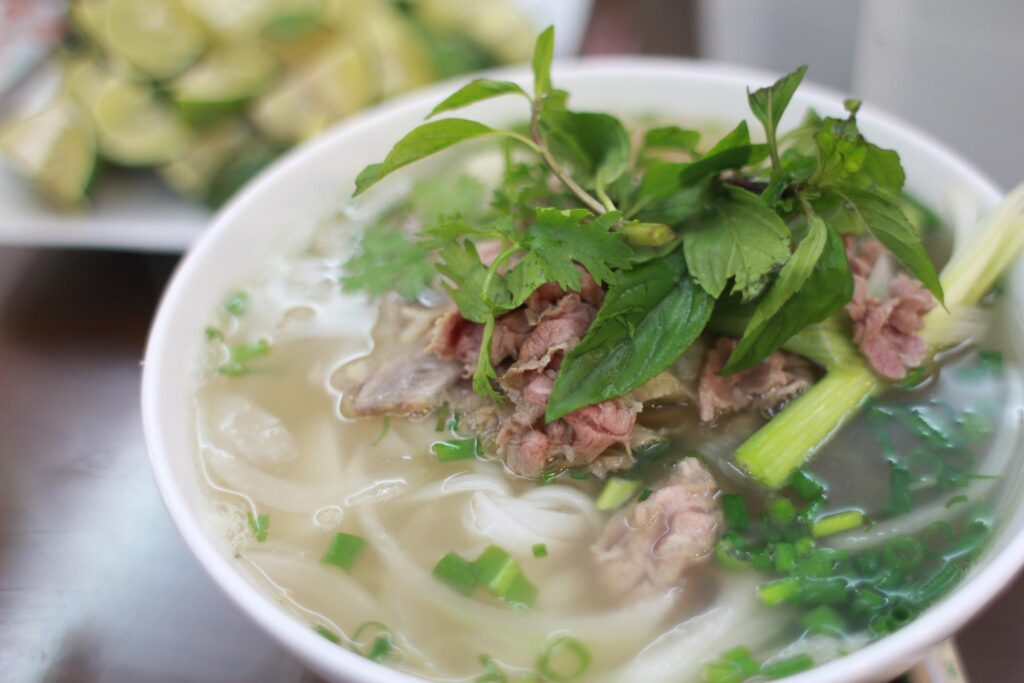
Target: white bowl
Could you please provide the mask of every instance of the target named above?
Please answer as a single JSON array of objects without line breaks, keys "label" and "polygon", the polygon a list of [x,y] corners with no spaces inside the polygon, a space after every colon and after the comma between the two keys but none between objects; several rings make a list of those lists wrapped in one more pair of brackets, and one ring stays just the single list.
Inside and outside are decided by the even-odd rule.
[{"label": "white bowl", "polygon": [[[307,664],[331,681],[355,680],[388,683],[419,680],[371,662],[330,643],[293,618],[243,576],[228,553],[203,529],[198,512],[203,495],[195,459],[195,437],[190,396],[194,384],[205,322],[232,286],[293,241],[306,235],[316,221],[333,213],[350,195],[356,174],[367,164],[381,160],[397,138],[422,121],[425,114],[454,88],[450,82],[416,92],[351,118],[317,140],[289,153],[225,207],[181,264],[165,294],[152,329],[146,355],[142,391],[142,404],[146,439],[157,484],[174,521],[192,552],[218,585],[247,614]],[[710,63],[638,58],[613,58],[560,63],[555,71],[555,83],[571,91],[573,107],[586,110],[605,110],[625,115],[651,113],[673,119],[733,122],[749,115],[744,88],[772,82],[772,74]],[[931,646],[953,633],[1000,591],[1024,563],[1024,506],[1017,497],[1004,515],[991,546],[963,584],[907,627],[853,654],[787,680],[796,683],[827,680],[833,683],[882,680],[910,667]],[[907,173],[908,189],[931,206],[941,206],[953,192],[970,197],[984,210],[994,206],[1002,194],[996,186],[950,150],[909,126],[874,110],[868,102],[859,113],[860,126],[872,142],[899,150]],[[793,125],[808,106],[826,114],[842,115],[842,95],[805,84],[795,97],[783,126]],[[479,104],[471,114],[495,123],[519,119],[525,114],[521,99],[509,98]],[[525,69],[497,71],[499,77],[528,82]],[[1024,277],[1013,278],[1014,300],[1024,301]],[[415,164],[401,172],[416,175]]]}]

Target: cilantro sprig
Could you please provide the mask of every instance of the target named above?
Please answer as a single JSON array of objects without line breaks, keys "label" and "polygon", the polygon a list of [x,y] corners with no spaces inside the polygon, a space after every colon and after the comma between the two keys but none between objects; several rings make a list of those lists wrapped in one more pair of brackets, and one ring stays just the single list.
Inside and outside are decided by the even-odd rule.
[{"label": "cilantro sprig", "polygon": [[[627,393],[674,362],[705,329],[728,330],[741,339],[723,372],[727,375],[751,367],[781,346],[801,347],[801,335],[812,335],[850,300],[853,282],[842,239],[846,233],[871,233],[941,301],[942,289],[916,228],[901,211],[904,174],[897,154],[866,141],[857,126],[858,102],[848,101],[844,118],[808,116],[796,130],[780,134],[780,124],[807,68],[803,67],[748,95],[751,111],[764,130],[765,143],[754,142],[745,120],[703,152],[699,132],[664,125],[647,131],[634,151],[625,125],[609,113],[572,111],[567,93],[555,87],[551,77],[554,33],[551,27],[539,35],[533,56],[533,89],[512,82],[478,78],[437,104],[424,122],[397,142],[382,162],[366,167],[356,180],[357,196],[403,166],[467,141],[489,139],[505,141],[505,172],[487,211],[429,222],[415,239],[376,246],[364,237],[363,253],[378,269],[352,261],[346,286],[374,293],[387,283],[408,297],[418,288],[441,285],[467,319],[485,326],[473,382],[476,392],[501,400],[489,348],[497,318],[521,305],[539,285],[553,281],[570,290],[581,286],[580,265],[607,289],[606,302],[582,342],[564,358],[545,413],[549,421],[581,407]],[[504,95],[523,99],[529,121],[523,126],[501,130],[467,118],[433,118]],[[496,258],[481,259],[481,244],[498,250]]]}]

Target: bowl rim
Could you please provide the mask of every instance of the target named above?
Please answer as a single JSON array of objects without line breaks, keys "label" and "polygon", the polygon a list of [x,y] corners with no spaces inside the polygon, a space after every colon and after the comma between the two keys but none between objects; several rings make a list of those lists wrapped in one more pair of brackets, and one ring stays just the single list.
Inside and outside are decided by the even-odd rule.
[{"label": "bowl rim", "polygon": [[[294,654],[317,671],[377,683],[415,683],[423,679],[371,661],[331,643],[286,614],[279,605],[234,567],[208,534],[176,485],[170,467],[170,455],[165,448],[164,399],[158,382],[166,373],[167,359],[172,353],[173,323],[194,274],[204,265],[205,255],[238,220],[253,199],[285,177],[301,171],[306,159],[337,138],[357,136],[382,116],[417,109],[424,111],[470,78],[483,76],[521,81],[530,77],[527,66],[516,66],[450,79],[392,99],[346,119],[316,138],[289,151],[242,190],[214,216],[205,232],[178,264],[164,293],[152,324],[146,346],[141,385],[141,409],[148,456],[156,484],[173,523],[204,571],[240,610]],[[1024,528],[1007,531],[1008,543],[951,593],[907,626],[852,653],[783,680],[789,683],[811,683],[825,679],[837,683],[869,680],[905,665],[909,667],[930,647],[957,631],[1005,588],[1024,563]],[[614,56],[555,61],[554,78],[603,71],[610,77],[686,75],[735,83],[738,87],[775,80],[778,73],[706,60],[636,56]],[[953,168],[958,177],[968,179],[993,203],[1003,196],[1001,188],[973,165],[933,137],[872,106],[858,115],[923,145],[946,166]],[[807,82],[800,89],[814,97],[842,102],[844,93]]]}]

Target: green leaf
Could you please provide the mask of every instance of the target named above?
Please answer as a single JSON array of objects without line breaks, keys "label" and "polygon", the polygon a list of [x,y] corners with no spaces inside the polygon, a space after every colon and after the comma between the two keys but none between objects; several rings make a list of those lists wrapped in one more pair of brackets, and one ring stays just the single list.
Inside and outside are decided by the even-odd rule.
[{"label": "green leaf", "polygon": [[566,357],[554,383],[545,418],[549,422],[577,409],[609,399],[626,395],[675,361],[704,329],[713,309],[713,300],[693,282],[686,272],[684,260],[677,250],[666,257],[643,264],[630,271],[621,272],[617,281],[611,285],[604,302],[586,336]]},{"label": "green leaf", "polygon": [[832,118],[824,119],[814,137],[818,152],[818,168],[813,180],[821,186],[841,184],[880,189],[895,194],[902,190],[905,178],[898,153],[892,150],[884,149],[866,141],[859,131],[855,120],[852,116],[844,120]]},{"label": "green leaf", "polygon": [[756,118],[761,122],[765,130],[770,151],[777,166],[778,160],[778,153],[776,143],[776,131],[784,112],[807,70],[807,66],[801,66],[793,72],[781,78],[770,86],[752,92],[748,89],[748,99],[749,105]]},{"label": "green leaf", "polygon": [[747,121],[741,121],[736,128],[725,136],[700,159],[686,165],[680,173],[680,180],[683,185],[692,185],[717,174],[724,170],[737,168],[763,160],[767,154],[767,145],[751,145]]},{"label": "green leaf", "polygon": [[498,403],[504,403],[504,396],[495,389],[494,384],[498,378],[490,359],[491,353],[491,345],[495,323],[495,319],[492,314],[486,321],[478,358],[472,381],[474,392],[481,396],[490,398]]},{"label": "green leaf", "polygon": [[384,177],[402,167],[463,141],[483,136],[500,135],[514,135],[510,132],[496,130],[475,121],[456,118],[450,118],[426,123],[416,128],[399,141],[392,149],[382,163],[369,166],[362,171],[357,178],[355,196],[359,195]]},{"label": "green leaf", "polygon": [[721,373],[727,375],[750,368],[787,342],[793,335],[810,325],[826,319],[842,308],[852,296],[853,283],[842,239],[838,232],[829,229],[818,216],[810,216],[808,232],[757,307],[740,341]]},{"label": "green leaf", "polygon": [[538,101],[551,92],[551,77],[550,73],[554,49],[554,26],[549,26],[538,36],[535,46],[532,61],[535,97]]},{"label": "green leaf", "polygon": [[881,148],[871,143],[866,143],[867,151],[862,168],[862,172],[865,178],[870,180],[873,185],[894,193],[901,193],[905,180],[905,173],[902,167],[900,157],[896,151]]},{"label": "green leaf", "polygon": [[463,244],[451,242],[440,251],[441,261],[436,267],[439,272],[450,280],[450,283],[444,283],[444,287],[458,307],[463,316],[469,320],[480,323],[485,323],[493,317],[489,306],[484,299],[483,290],[488,268],[481,262],[474,244],[467,239]]},{"label": "green leaf", "polygon": [[535,222],[527,231],[522,244],[531,251],[531,257],[542,265],[546,281],[556,281],[565,289],[579,289],[582,276],[573,263],[580,263],[598,283],[614,281],[613,268],[629,268],[633,251],[627,244],[625,235],[610,230],[621,218],[620,212],[608,212],[592,220],[592,214],[584,209],[561,210],[545,207],[537,209]]},{"label": "green leaf", "polygon": [[628,132],[618,119],[608,114],[583,112],[560,111],[549,114],[544,121],[547,131],[546,137],[554,154],[573,167],[573,177],[582,185],[589,188],[598,187],[603,188],[612,183],[628,170],[630,159],[630,142]]},{"label": "green leaf", "polygon": [[939,302],[943,302],[942,287],[934,267],[927,254],[917,232],[896,203],[884,197],[858,187],[842,186],[834,189],[846,201],[854,214],[873,236],[879,240],[907,269],[931,291]]},{"label": "green leaf", "polygon": [[683,234],[684,250],[689,271],[702,288],[717,299],[723,292],[729,279],[734,278],[733,292],[749,298],[759,292],[765,279],[774,268],[789,258],[790,233],[787,227],[773,211],[765,207],[757,196],[732,186],[722,200],[711,203]]},{"label": "green leaf", "polygon": [[507,81],[498,81],[487,79],[478,79],[472,81],[458,90],[435,107],[426,118],[431,118],[440,113],[461,108],[477,102],[508,94],[518,94],[530,100],[529,96],[518,84]]},{"label": "green leaf", "polygon": [[652,129],[647,131],[644,138],[644,149],[673,149],[693,153],[699,143],[700,135],[698,131],[685,129],[672,125]]},{"label": "green leaf", "polygon": [[705,205],[710,185],[709,180],[684,186],[680,178],[681,172],[688,164],[652,159],[645,163],[646,168],[631,208],[627,216],[635,216],[645,222],[657,222],[675,225],[697,214]]},{"label": "green leaf", "polygon": [[429,286],[435,272],[426,251],[411,241],[401,229],[386,224],[379,224],[369,227],[359,240],[359,251],[345,262],[340,280],[343,291],[350,292],[361,291],[373,297],[394,290],[407,299],[412,299]]}]

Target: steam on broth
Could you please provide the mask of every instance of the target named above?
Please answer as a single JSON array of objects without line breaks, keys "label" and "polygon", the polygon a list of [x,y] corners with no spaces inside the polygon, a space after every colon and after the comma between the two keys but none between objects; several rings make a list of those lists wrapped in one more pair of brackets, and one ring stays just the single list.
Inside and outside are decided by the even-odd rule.
[{"label": "steam on broth", "polygon": [[[1005,299],[987,292],[1008,261],[984,264],[964,253],[933,214],[904,195],[898,155],[867,143],[856,129],[856,104],[843,119],[811,116],[782,143],[766,97],[784,110],[803,71],[751,95],[752,110],[766,127],[768,145],[752,145],[744,123],[715,144],[700,144],[699,133],[669,125],[651,129],[632,143],[618,120],[570,112],[544,79],[544,33],[540,40],[530,150],[510,131],[496,177],[481,182],[479,156],[403,188],[402,199],[375,215],[343,214],[318,226],[306,247],[264,265],[213,317],[195,404],[199,464],[209,490],[209,527],[225,540],[241,568],[297,619],[340,647],[429,679],[491,681],[739,681],[784,677],[844,655],[901,628],[955,587],[984,548],[998,514],[1019,436],[1022,391]],[[588,162],[546,145],[557,136],[598,131],[586,144],[609,147]],[[359,177],[359,193],[394,169],[391,156]],[[396,146],[407,158],[437,150],[411,151],[417,130]],[[483,99],[471,83],[462,100]],[[940,286],[935,268],[951,259]]]}]

